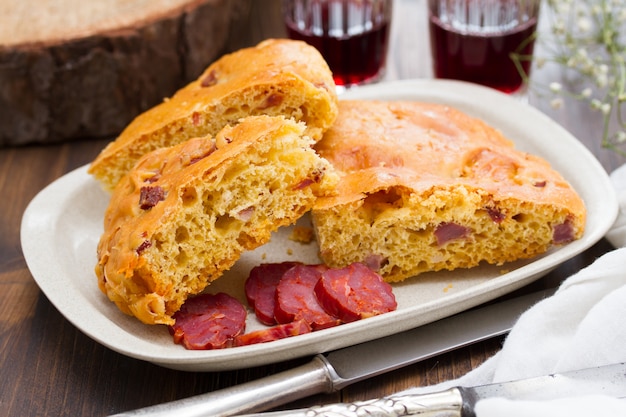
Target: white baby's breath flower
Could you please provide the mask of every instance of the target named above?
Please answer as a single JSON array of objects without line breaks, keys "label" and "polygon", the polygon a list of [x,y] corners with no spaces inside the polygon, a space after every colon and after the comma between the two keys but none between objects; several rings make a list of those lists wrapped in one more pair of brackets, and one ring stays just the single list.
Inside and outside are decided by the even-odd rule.
[{"label": "white baby's breath flower", "polygon": [[610,113],[612,107],[610,103],[602,103],[600,107],[600,111],[604,114],[607,115]]},{"label": "white baby's breath flower", "polygon": [[590,105],[591,109],[595,110],[599,110],[601,108],[602,104],[600,100],[596,99],[592,99],[590,102]]},{"label": "white baby's breath flower", "polygon": [[570,2],[565,1],[561,1],[556,3],[555,7],[556,11],[558,14],[567,15],[571,7]]},{"label": "white baby's breath flower", "polygon": [[[550,22],[545,31],[538,32],[537,43],[545,43],[546,47],[535,49],[544,52],[547,56],[535,53],[534,63],[538,69],[544,67],[546,62],[564,66],[563,79],[568,81],[562,84],[559,79],[536,88],[531,78],[529,88],[549,97],[549,104],[554,108],[559,108],[566,104],[563,98],[568,97],[588,103],[591,109],[598,111],[604,119],[602,135],[602,144],[626,157],[626,0],[545,0],[549,10],[545,11]],[[583,85],[578,91],[573,90],[576,85]],[[623,151],[617,145],[623,145]]]},{"label": "white baby's breath flower", "polygon": [[597,16],[601,15],[602,13],[602,8],[600,5],[596,4],[594,4],[591,9],[591,11],[592,15]]},{"label": "white baby's breath flower", "polygon": [[565,33],[566,33],[566,26],[564,21],[562,20],[555,20],[557,21],[553,22],[552,28],[552,32],[556,35],[561,35]]},{"label": "white baby's breath flower", "polygon": [[556,98],[555,98],[550,101],[550,106],[554,109],[559,109],[563,107],[564,103],[563,99],[560,97]]},{"label": "white baby's breath flower", "polygon": [[549,87],[552,92],[557,93],[561,91],[562,90],[562,86],[560,83],[556,82],[551,82],[553,83],[550,83]]},{"label": "white baby's breath flower", "polygon": [[608,79],[607,74],[601,73],[596,75],[595,80],[597,86],[602,89],[603,88],[605,88],[608,84]]},{"label": "white baby's breath flower", "polygon": [[585,33],[590,31],[591,29],[591,21],[585,17],[581,18],[579,18],[577,22],[577,26],[580,31]]},{"label": "white baby's breath flower", "polygon": [[535,63],[537,68],[540,69],[544,67],[547,61],[545,58],[537,57],[539,58],[535,59]]}]

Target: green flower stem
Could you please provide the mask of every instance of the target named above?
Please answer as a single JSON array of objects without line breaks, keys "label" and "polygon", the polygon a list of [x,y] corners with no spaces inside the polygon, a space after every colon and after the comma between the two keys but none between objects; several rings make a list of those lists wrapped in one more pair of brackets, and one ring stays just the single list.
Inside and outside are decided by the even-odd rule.
[{"label": "green flower stem", "polygon": [[[515,52],[511,56],[525,84],[540,97],[551,97],[551,103],[563,104],[556,96],[564,96],[589,103],[591,109],[600,111],[604,117],[601,142],[604,147],[626,157],[626,77],[626,13],[622,0],[547,0],[548,15],[553,19],[548,33],[537,33],[525,42],[535,41],[543,47],[541,52],[546,56],[523,56]],[[538,63],[553,63],[562,67],[572,74],[588,81],[590,87],[582,91],[572,91],[561,87],[560,83],[553,83],[549,86],[534,85],[531,78],[523,70],[521,63],[534,60]],[[612,119],[618,123],[611,124]]]}]

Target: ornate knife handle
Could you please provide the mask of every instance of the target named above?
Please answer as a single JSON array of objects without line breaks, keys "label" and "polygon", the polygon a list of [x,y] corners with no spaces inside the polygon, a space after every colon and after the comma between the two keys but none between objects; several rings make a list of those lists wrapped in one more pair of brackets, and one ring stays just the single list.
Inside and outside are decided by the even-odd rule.
[{"label": "ornate knife handle", "polygon": [[462,417],[469,416],[463,412],[470,411],[469,415],[473,415],[473,411],[467,409],[469,404],[465,402],[462,394],[463,388],[452,388],[448,390],[434,393],[415,395],[397,395],[365,401],[318,406],[307,409],[273,412],[254,415],[263,416],[304,417],[391,417],[410,416],[433,417]]}]

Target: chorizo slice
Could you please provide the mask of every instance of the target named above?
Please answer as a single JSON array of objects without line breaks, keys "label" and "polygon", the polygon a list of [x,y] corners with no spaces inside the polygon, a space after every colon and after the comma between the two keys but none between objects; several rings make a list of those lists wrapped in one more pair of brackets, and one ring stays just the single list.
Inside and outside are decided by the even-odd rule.
[{"label": "chorizo slice", "polygon": [[443,222],[436,227],[434,233],[438,246],[442,246],[451,241],[458,239],[466,238],[471,235],[471,229],[465,226],[456,223],[450,222]]},{"label": "chorizo slice", "polygon": [[361,263],[354,263],[344,268],[329,269],[323,273],[315,288],[315,293],[319,302],[328,313],[338,318],[343,322],[350,322],[395,310],[397,305],[391,286],[383,280],[380,275]]},{"label": "chorizo slice", "polygon": [[274,315],[278,323],[288,323],[293,321],[302,320],[306,321],[311,326],[312,330],[319,330],[335,326],[340,324],[340,320],[328,314],[319,303],[314,293],[314,289],[322,274],[326,267],[318,265],[296,265],[285,272],[276,289],[276,303]]},{"label": "chorizo slice", "polygon": [[286,271],[299,263],[297,262],[285,262],[281,263],[263,264],[253,267],[245,283],[245,293],[248,304],[254,311],[259,321],[264,324],[270,326],[277,323],[274,317],[276,288],[283,275]]},{"label": "chorizo slice", "polygon": [[222,349],[233,345],[235,337],[243,333],[245,329],[247,312],[244,306],[236,298],[224,293],[216,294],[203,294],[187,299],[179,311],[174,314],[175,324],[169,327],[175,343],[182,344],[186,349],[195,350]]},{"label": "chorizo slice", "polygon": [[266,329],[263,329],[240,335],[235,338],[235,346],[242,346],[273,341],[289,337],[303,334],[311,332],[311,327],[305,320],[299,320],[284,324],[280,324]]}]

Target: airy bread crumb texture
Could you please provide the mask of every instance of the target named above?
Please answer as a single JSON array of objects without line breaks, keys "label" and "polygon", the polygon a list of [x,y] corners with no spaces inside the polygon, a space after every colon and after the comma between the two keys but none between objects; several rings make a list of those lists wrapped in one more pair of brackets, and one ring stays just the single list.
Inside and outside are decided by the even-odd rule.
[{"label": "airy bread crumb texture", "polygon": [[207,68],[199,78],[177,92],[174,96],[137,117],[120,135],[115,141],[110,143],[91,164],[89,172],[110,191],[143,155],[158,148],[176,145],[194,137],[214,136],[225,126],[235,124],[239,119],[253,115],[283,116],[305,122],[307,135],[318,141],[334,121],[337,114],[337,99],[332,73],[318,51],[304,42],[272,39],[264,41],[254,47],[246,48],[224,56]]},{"label": "airy bread crumb texture", "polygon": [[332,183],[326,172],[329,165],[310,148],[314,141],[305,134],[305,125],[279,117],[258,116],[247,118],[233,128],[226,128],[213,140],[209,138],[197,138],[180,145],[155,151],[144,157],[116,189],[105,217],[105,231],[98,248],[99,262],[96,268],[100,287],[121,310],[151,324],[173,324],[171,315],[179,309],[189,295],[198,293],[235,263],[243,251],[253,249],[267,242],[278,227],[293,223],[312,207],[317,195]]},{"label": "airy bread crumb texture", "polygon": [[546,252],[553,245],[560,245],[582,237],[584,230],[586,213],[583,201],[571,186],[545,160],[518,150],[501,133],[480,120],[447,106],[425,103],[342,100],[339,105],[339,115],[334,125],[315,146],[320,155],[329,160],[341,178],[333,196],[320,197],[311,213],[322,259],[330,266],[339,267],[362,261],[378,270],[388,282],[400,281],[424,272],[474,267],[483,262],[500,265],[506,262],[530,258]]},{"label": "airy bread crumb texture", "polygon": [[[569,210],[528,202],[522,202],[513,198],[494,201],[492,196],[472,187],[462,186],[452,186],[444,189],[430,190],[423,194],[417,194],[404,187],[398,186],[369,195],[362,201],[316,213],[314,218],[318,242],[322,248],[321,256],[327,264],[338,267],[355,262],[364,262],[371,265],[380,265],[380,272],[388,282],[400,281],[424,272],[474,267],[483,262],[500,265],[506,262],[534,257],[547,251],[553,243],[554,226],[572,222],[573,218]],[[445,227],[454,228],[459,224],[463,229],[450,230],[450,241],[445,241]],[[493,221],[495,210],[504,218],[501,222]],[[579,238],[583,229],[578,228],[576,234]]]}]

